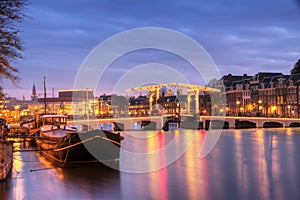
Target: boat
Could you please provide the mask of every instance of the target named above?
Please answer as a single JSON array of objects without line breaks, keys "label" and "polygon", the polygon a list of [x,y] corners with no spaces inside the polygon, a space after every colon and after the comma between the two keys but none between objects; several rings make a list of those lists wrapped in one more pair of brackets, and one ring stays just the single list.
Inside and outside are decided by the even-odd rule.
[{"label": "boat", "polygon": [[20,128],[21,128],[23,133],[30,136],[34,135],[40,131],[41,122],[41,118],[42,114],[38,114],[34,115],[22,116],[20,118]]},{"label": "boat", "polygon": [[118,133],[98,129],[94,130],[88,130],[88,126],[78,124],[68,125],[67,121],[68,117],[64,115],[43,115],[41,118],[42,124],[39,136],[35,138],[38,151],[44,156],[60,164],[77,164],[82,163],[105,162],[115,161],[119,159],[122,136]]},{"label": "boat", "polygon": [[9,141],[1,140],[0,141],[0,181],[5,180],[8,176],[8,175],[12,168],[13,162],[13,143]]}]

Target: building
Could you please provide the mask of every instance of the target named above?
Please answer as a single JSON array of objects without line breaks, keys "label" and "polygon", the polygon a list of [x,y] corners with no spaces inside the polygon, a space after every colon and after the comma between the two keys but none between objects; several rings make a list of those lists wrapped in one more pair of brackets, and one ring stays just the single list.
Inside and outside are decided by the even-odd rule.
[{"label": "building", "polygon": [[[149,99],[146,95],[144,96],[141,95],[137,97],[132,96],[129,100],[129,110],[128,114],[131,116],[148,116],[150,113]],[[157,110],[156,112],[158,112]]]},{"label": "building", "polygon": [[128,116],[128,110],[129,100],[127,97],[123,96],[114,95],[109,95],[103,94],[98,98],[99,112],[98,117],[102,118],[109,117],[113,117]]},{"label": "building", "polygon": [[38,99],[38,95],[37,95],[35,83],[33,83],[33,85],[31,97],[31,101],[37,101]]},{"label": "building", "polygon": [[237,115],[260,116],[287,117],[294,117],[298,116],[299,110],[299,86],[300,74],[288,75],[284,75],[281,73],[277,73],[261,72],[256,74],[252,77],[244,77],[240,80],[233,81],[230,86],[228,81],[225,87],[226,99],[227,105],[226,109],[227,115]]},{"label": "building", "polygon": [[5,118],[9,123],[15,123],[19,121],[19,117],[22,115],[28,115],[28,109],[27,111],[28,105],[30,105],[32,101],[25,100],[25,98],[24,98],[21,100],[20,100],[15,97],[5,97],[5,99],[1,100],[0,103],[0,116],[1,118]]},{"label": "building", "polygon": [[93,117],[97,115],[99,110],[98,105],[98,100],[94,98],[93,90],[58,90],[58,97],[48,97],[45,99],[40,97],[37,104],[33,104],[30,109],[33,113],[44,112],[44,108],[46,104],[46,113],[53,113],[71,115],[75,115],[78,117],[85,117],[89,116]]}]

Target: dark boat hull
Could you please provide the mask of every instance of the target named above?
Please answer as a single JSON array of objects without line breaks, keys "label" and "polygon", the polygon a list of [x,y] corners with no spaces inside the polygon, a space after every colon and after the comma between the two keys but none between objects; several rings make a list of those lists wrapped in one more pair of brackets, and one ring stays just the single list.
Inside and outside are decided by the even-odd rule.
[{"label": "dark boat hull", "polygon": [[71,133],[64,137],[50,137],[42,134],[41,137],[37,138],[36,142],[38,150],[40,150],[41,154],[59,163],[66,164],[86,163],[115,161],[115,160],[119,159],[120,152],[120,148],[122,137],[119,135],[111,132],[99,130],[95,130],[76,134],[78,133]]}]

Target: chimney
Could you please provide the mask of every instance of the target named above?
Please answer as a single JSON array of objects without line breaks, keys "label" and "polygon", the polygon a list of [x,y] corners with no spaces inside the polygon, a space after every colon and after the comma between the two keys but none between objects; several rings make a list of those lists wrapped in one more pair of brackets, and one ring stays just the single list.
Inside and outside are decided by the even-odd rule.
[{"label": "chimney", "polygon": [[228,74],[228,82],[232,82],[232,74]]}]

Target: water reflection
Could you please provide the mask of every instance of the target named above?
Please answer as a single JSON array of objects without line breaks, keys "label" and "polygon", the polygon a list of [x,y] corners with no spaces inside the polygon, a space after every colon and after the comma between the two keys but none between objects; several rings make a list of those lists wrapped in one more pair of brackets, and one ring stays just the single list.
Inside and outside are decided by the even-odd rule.
[{"label": "water reflection", "polygon": [[[164,147],[174,140],[173,151],[178,154],[186,144],[193,143],[179,159],[164,168],[146,173],[132,173],[120,172],[102,165],[80,166],[60,168],[54,165],[36,152],[15,152],[14,168],[11,178],[6,181],[0,183],[0,199],[7,199],[144,199],[299,199],[300,175],[299,171],[300,167],[300,138],[299,129],[261,129],[239,130],[224,130],[214,149],[203,159],[199,159],[199,152],[206,133],[205,131],[199,131],[175,129],[168,131],[144,132],[134,131],[129,134],[123,133],[125,139],[122,143],[124,150],[142,153],[152,152],[163,150],[158,156],[150,156],[145,159],[145,163],[141,163],[137,160],[132,159],[130,163],[122,163],[122,154],[121,156],[120,165],[147,166],[151,169],[161,163],[167,164],[170,158]],[[27,143],[16,143],[16,148],[21,149],[31,150]]]}]

